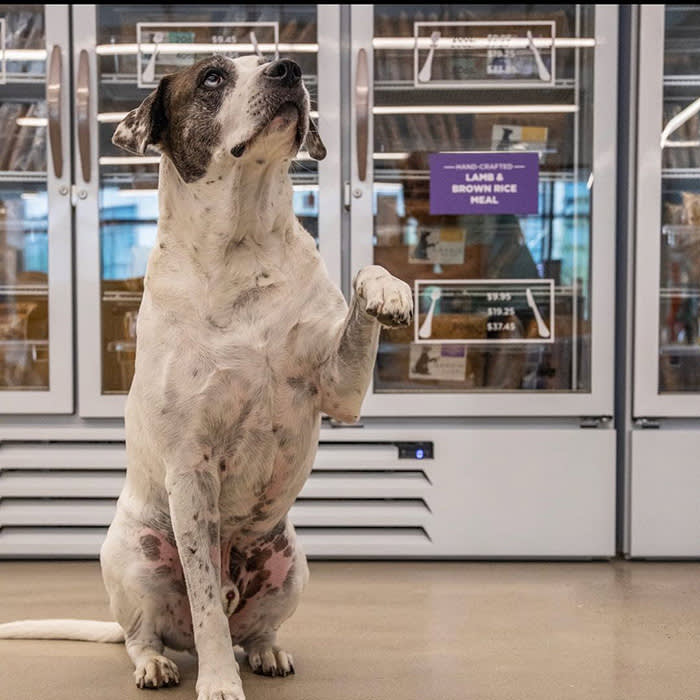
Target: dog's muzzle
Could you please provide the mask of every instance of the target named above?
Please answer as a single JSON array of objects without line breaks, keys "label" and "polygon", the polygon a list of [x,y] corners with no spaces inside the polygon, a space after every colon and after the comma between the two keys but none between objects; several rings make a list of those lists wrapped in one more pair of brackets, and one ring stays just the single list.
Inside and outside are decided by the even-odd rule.
[{"label": "dog's muzzle", "polygon": [[[278,115],[284,116],[285,110],[292,107],[296,109],[298,119],[301,119],[304,112],[302,105],[298,102],[302,91],[300,87],[302,83],[302,69],[295,61],[288,59],[281,59],[268,64],[262,73],[265,87],[275,96],[271,101],[276,103],[274,107],[270,109],[268,120],[254,136],[245,141],[234,146],[230,152],[236,158],[240,158],[246,150],[251,141]],[[300,145],[304,133],[297,133],[297,139]],[[298,132],[303,128],[299,125]]]}]

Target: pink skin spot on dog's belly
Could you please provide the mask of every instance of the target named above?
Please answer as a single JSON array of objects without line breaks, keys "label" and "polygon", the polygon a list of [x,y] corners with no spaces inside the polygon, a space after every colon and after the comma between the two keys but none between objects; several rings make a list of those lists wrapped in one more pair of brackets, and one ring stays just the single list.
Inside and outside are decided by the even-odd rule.
[{"label": "pink skin spot on dog's belly", "polygon": [[176,546],[167,541],[163,534],[150,528],[143,528],[138,533],[138,538],[142,556],[142,563],[149,569],[158,569],[164,567],[171,567],[173,574],[182,578],[182,568]]},{"label": "pink skin spot on dog's belly", "polygon": [[188,648],[192,638],[192,618],[182,567],[176,546],[170,543],[163,534],[150,528],[142,528],[137,535],[142,554],[140,564],[155,585],[159,587],[165,614],[168,619],[171,631],[166,633],[169,639],[179,639],[178,648]]}]

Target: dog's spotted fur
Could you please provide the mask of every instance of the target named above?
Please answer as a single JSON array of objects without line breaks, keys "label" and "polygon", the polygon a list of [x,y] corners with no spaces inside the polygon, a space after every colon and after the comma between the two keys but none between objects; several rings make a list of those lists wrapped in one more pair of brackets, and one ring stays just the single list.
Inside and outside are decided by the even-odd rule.
[{"label": "dog's spotted fur", "polygon": [[[376,265],[357,274],[351,308],[329,280],[313,241],[294,216],[288,166],[304,138],[317,156],[326,152],[317,131],[308,132],[309,101],[304,85],[278,86],[257,59],[212,57],[162,81],[158,89],[120,123],[113,139],[118,145],[141,154],[151,145],[163,153],[160,169],[158,242],[150,257],[138,322],[136,371],[126,407],[128,477],[101,556],[104,579],[117,620],[123,628],[139,687],[155,687],[179,682],[176,666],[162,655],[163,647],[197,650],[199,661],[198,700],[242,700],[243,694],[232,644],[242,645],[255,672],[284,675],[294,671],[293,658],[276,645],[276,630],[294,610],[308,576],[307,562],[286,515],[312,469],[322,412],[344,421],[356,420],[371,374],[380,326],[410,323],[412,307],[410,288]],[[212,70],[222,74],[221,86],[211,90],[202,84]]]}]

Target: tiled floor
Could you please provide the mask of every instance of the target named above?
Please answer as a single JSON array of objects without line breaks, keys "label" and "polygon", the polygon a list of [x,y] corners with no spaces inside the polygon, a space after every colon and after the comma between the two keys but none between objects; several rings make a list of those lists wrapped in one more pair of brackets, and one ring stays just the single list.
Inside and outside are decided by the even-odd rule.
[{"label": "tiled floor", "polygon": [[[285,679],[256,677],[241,663],[247,700],[587,700],[697,700],[700,696],[700,563],[317,563],[312,563],[312,581],[295,616],[282,627],[281,641],[294,655],[298,674]],[[133,685],[130,663],[121,644],[0,640],[0,699],[5,700],[194,700],[195,661],[187,655],[175,654],[184,680],[180,688],[142,692]],[[96,562],[46,563],[0,563],[0,621],[31,617],[75,617],[110,619]]]}]

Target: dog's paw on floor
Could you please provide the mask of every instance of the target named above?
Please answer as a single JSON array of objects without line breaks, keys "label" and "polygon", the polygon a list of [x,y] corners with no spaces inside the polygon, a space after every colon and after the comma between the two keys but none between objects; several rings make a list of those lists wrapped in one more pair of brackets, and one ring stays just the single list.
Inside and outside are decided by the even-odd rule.
[{"label": "dog's paw on floor", "polygon": [[292,655],[277,647],[261,647],[253,649],[248,652],[248,661],[253,672],[260,675],[285,677],[295,673]]},{"label": "dog's paw on floor", "polygon": [[137,687],[142,688],[157,688],[178,685],[180,681],[179,671],[177,665],[165,656],[154,656],[136,669],[134,673]]},{"label": "dog's paw on floor", "polygon": [[197,700],[245,700],[245,696],[240,685],[217,680],[207,681],[202,681],[201,679],[197,681]]}]

